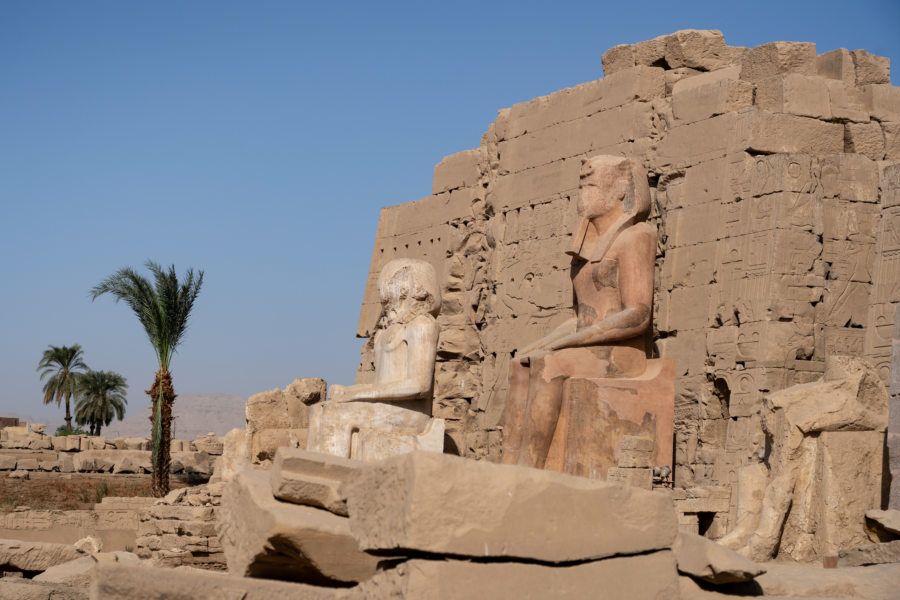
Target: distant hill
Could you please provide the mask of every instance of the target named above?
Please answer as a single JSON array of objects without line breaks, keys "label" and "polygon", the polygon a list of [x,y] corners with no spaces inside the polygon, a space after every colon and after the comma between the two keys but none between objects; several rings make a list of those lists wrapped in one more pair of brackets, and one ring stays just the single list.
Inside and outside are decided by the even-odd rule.
[{"label": "distant hill", "polygon": [[[191,440],[198,436],[212,432],[221,437],[233,428],[245,428],[245,399],[239,396],[223,394],[186,394],[177,396],[174,407],[173,439]],[[102,429],[101,434],[107,438],[126,437],[150,437],[150,425],[151,407],[147,406],[139,412],[127,417],[121,422],[115,421]]]}]

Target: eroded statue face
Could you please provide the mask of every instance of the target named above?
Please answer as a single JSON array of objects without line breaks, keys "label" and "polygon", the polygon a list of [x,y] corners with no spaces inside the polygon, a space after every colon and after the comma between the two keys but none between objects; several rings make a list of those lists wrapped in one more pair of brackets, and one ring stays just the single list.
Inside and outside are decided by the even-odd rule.
[{"label": "eroded statue face", "polygon": [[614,210],[622,207],[624,198],[627,191],[627,178],[622,176],[621,170],[616,165],[596,165],[591,174],[581,179],[577,207],[577,212],[582,218],[591,219],[605,215]]}]

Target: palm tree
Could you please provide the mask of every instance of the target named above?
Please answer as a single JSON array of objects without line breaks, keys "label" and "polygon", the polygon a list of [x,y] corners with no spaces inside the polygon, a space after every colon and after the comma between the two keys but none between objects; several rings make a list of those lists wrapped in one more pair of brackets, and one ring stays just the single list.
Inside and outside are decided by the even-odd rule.
[{"label": "palm tree", "polygon": [[78,378],[84,370],[89,369],[83,361],[83,352],[81,346],[75,343],[72,347],[64,346],[60,347],[52,346],[45,350],[37,368],[38,372],[42,370],[40,377],[41,381],[48,378],[43,387],[44,396],[43,403],[48,404],[55,401],[58,407],[64,399],[66,411],[65,421],[67,430],[72,431],[70,408],[70,399],[76,394],[78,385]]},{"label": "palm tree", "polygon": [[91,435],[100,435],[101,427],[109,425],[116,416],[120,421],[124,416],[127,400],[125,394],[127,387],[126,379],[120,374],[110,371],[97,371],[89,370],[79,377],[75,414],[77,425],[89,425]]},{"label": "palm tree", "polygon": [[145,265],[153,276],[153,283],[130,268],[122,268],[96,286],[91,290],[92,300],[107,292],[128,304],[142,324],[157,357],[158,367],[153,385],[147,392],[152,401],[153,495],[160,498],[169,492],[170,447],[173,403],[176,398],[169,369],[174,352],[187,330],[188,318],[203,281],[203,271],[199,271],[195,278],[193,269],[188,269],[183,280],[180,284],[173,265],[165,271],[160,265],[148,260]]}]

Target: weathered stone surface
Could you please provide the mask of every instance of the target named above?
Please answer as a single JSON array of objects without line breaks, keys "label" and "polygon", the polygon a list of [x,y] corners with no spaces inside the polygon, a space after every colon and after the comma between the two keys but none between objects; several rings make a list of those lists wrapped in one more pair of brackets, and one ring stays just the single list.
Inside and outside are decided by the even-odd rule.
[{"label": "weathered stone surface", "polygon": [[617,557],[570,566],[555,566],[509,562],[477,563],[459,560],[410,560],[380,573],[370,580],[360,585],[359,591],[368,599],[409,599],[432,598],[468,600],[493,600],[499,598],[528,598],[551,595],[557,598],[678,598],[678,578],[671,551],[660,551],[640,556]]},{"label": "weathered stone surface", "polygon": [[803,75],[816,75],[816,47],[814,43],[791,42],[771,42],[748,50],[742,57],[742,66],[741,79],[753,82],[758,82],[769,77],[785,73],[795,73]]},{"label": "weathered stone surface", "polygon": [[349,520],[318,508],[280,502],[273,497],[268,472],[245,470],[239,472],[226,484],[219,516],[216,526],[220,542],[225,552],[230,573],[245,576],[271,578],[312,583],[357,582],[367,579],[374,573],[378,559],[360,551],[356,541],[350,533]]},{"label": "weathered stone surface", "polygon": [[822,78],[789,73],[768,78],[757,82],[755,99],[756,105],[760,108],[771,112],[786,113],[826,120],[831,118],[831,112],[828,87]]},{"label": "weathered stone surface", "polygon": [[870,53],[865,50],[860,49],[850,52],[854,64],[856,76],[856,85],[861,86],[869,84],[890,84],[890,58],[879,56]]},{"label": "weathered stone surface", "polygon": [[682,531],[678,536],[673,547],[677,565],[678,571],[704,580],[714,584],[730,583],[748,581],[766,571],[761,566],[731,550],[704,537]]},{"label": "weathered stone surface", "polygon": [[169,600],[221,600],[225,598],[240,598],[244,600],[279,600],[283,599],[302,600],[362,600],[362,596],[353,590],[336,589],[261,579],[254,579],[182,569],[167,569],[109,563],[97,565],[90,592],[91,600],[117,600],[125,598],[132,600],[155,600],[162,598]]},{"label": "weathered stone surface", "polygon": [[869,600],[894,600],[897,596],[896,582],[900,579],[900,565],[879,565],[868,567],[829,569],[822,569],[819,564],[811,567],[777,564],[766,564],[767,572],[755,578],[754,581],[765,596],[784,597],[855,598]]},{"label": "weathered stone surface", "polygon": [[362,549],[388,551],[400,549],[475,557],[513,557],[557,562],[588,559],[667,548],[673,543],[678,524],[668,495],[556,473],[506,465],[497,465],[445,455],[417,452],[369,465],[347,487],[351,527]]},{"label": "weathered stone surface", "polygon": [[16,469],[17,457],[15,456],[0,454],[0,470],[8,471]]},{"label": "weathered stone surface", "polygon": [[845,126],[845,151],[861,154],[874,161],[883,159],[885,152],[885,142],[882,128],[878,122],[871,122],[869,123],[847,123]]},{"label": "weathered stone surface", "polygon": [[840,552],[838,564],[842,567],[851,567],[891,563],[900,563],[900,540],[894,540],[888,542],[868,545]]},{"label": "weathered stone surface", "polygon": [[81,589],[73,589],[71,585],[45,582],[37,582],[33,580],[2,578],[0,582],[0,598],[7,600],[88,600],[88,593]]},{"label": "weathered stone surface", "polygon": [[844,48],[843,48],[821,54],[816,57],[816,74],[821,77],[828,78],[841,81],[848,86],[856,86],[856,74],[854,62],[850,52]]},{"label": "weathered stone surface", "polygon": [[5,570],[32,571],[44,571],[53,566],[84,556],[83,552],[68,544],[61,544],[34,542],[28,542],[3,538],[0,542],[0,569]]},{"label": "weathered stone surface", "polygon": [[[677,83],[673,89],[673,98],[672,103],[674,116],[679,122],[689,123],[705,119],[728,112],[748,107],[753,106],[754,89],[751,83],[734,78],[722,78],[703,85],[697,85],[689,79],[678,82],[691,84],[680,87]],[[714,71],[707,76],[717,75],[719,71]],[[729,68],[721,71],[733,72]]]},{"label": "weathered stone surface", "polygon": [[[223,440],[212,434],[209,434],[197,437],[193,442],[193,444],[197,451],[204,452],[210,455],[217,456],[222,454],[223,450]],[[189,451],[191,448],[185,448],[184,451]]]},{"label": "weathered stone surface", "polygon": [[895,509],[887,510],[877,510],[873,509],[865,512],[865,518],[875,522],[886,531],[895,534],[900,535],[900,510]]},{"label": "weathered stone surface", "polygon": [[93,556],[82,556],[82,557],[51,567],[39,575],[32,579],[35,581],[66,584],[71,586],[86,587],[90,584],[93,569],[98,562]]},{"label": "weathered stone surface", "polygon": [[346,496],[341,490],[341,486],[357,473],[361,465],[356,461],[335,456],[281,447],[276,454],[271,473],[271,483],[274,496],[279,500],[321,508],[339,515],[347,516]]}]

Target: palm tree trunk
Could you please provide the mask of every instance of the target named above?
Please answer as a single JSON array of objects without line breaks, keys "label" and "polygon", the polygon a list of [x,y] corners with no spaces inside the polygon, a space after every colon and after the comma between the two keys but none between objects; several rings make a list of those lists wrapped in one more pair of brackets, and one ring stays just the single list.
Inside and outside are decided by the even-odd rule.
[{"label": "palm tree trunk", "polygon": [[[162,497],[169,493],[169,471],[171,460],[170,452],[171,440],[172,408],[176,397],[172,383],[171,373],[161,368],[156,374],[154,384],[148,392],[152,400],[152,412],[151,421],[155,430],[156,426],[155,420],[160,412],[159,439],[152,449],[153,460],[152,493],[154,497]],[[162,406],[157,406],[158,402],[162,402]]]},{"label": "palm tree trunk", "polygon": [[70,394],[66,394],[65,399],[65,403],[66,415],[65,417],[66,427],[68,431],[72,431],[72,421],[70,411]]}]

